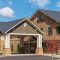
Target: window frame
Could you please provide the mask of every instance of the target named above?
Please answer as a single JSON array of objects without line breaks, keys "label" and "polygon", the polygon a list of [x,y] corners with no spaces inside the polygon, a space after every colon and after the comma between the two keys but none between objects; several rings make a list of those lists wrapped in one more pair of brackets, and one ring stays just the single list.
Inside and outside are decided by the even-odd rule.
[{"label": "window frame", "polygon": [[60,26],[56,26],[56,30],[57,34],[60,34]]},{"label": "window frame", "polygon": [[48,27],[48,34],[49,36],[53,34],[52,27]]}]

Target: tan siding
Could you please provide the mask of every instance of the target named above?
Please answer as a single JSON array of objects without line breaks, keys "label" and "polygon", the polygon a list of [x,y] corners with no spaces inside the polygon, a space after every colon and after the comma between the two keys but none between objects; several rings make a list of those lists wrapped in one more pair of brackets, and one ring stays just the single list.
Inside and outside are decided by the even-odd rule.
[{"label": "tan siding", "polygon": [[25,33],[34,34],[38,34],[38,33],[32,26],[27,23],[27,26],[25,28],[23,24],[17,28],[13,31],[11,32],[14,33]]}]

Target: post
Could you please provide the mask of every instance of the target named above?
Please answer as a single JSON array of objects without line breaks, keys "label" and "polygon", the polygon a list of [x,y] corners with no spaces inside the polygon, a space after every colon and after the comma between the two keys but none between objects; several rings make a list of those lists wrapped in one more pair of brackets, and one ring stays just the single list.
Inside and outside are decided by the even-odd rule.
[{"label": "post", "polygon": [[10,42],[10,36],[11,35],[7,34],[5,36],[5,42],[4,51],[3,55],[4,53],[4,56],[10,56],[11,54]]},{"label": "post", "polygon": [[37,38],[37,43],[36,54],[38,55],[42,55],[43,53],[42,42],[42,35],[40,33]]}]

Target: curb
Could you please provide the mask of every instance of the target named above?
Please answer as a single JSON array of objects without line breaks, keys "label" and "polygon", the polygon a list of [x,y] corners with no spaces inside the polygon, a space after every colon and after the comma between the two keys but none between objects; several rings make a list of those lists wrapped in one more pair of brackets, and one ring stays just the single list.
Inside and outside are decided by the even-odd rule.
[{"label": "curb", "polygon": [[[2,56],[4,55],[0,56],[1,57],[7,57],[18,56],[39,56],[41,55],[29,54],[14,54],[10,56]],[[60,58],[60,55],[52,54],[43,54],[40,56],[48,56],[53,57]]]},{"label": "curb", "polygon": [[48,56],[53,57],[60,58],[60,55],[52,54],[43,54],[43,56]]}]

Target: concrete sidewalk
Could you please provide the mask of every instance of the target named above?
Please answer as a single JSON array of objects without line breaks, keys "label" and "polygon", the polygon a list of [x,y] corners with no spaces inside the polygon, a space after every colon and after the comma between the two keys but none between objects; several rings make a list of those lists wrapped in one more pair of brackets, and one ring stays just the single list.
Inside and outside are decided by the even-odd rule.
[{"label": "concrete sidewalk", "polygon": [[[37,54],[13,54],[10,56],[32,56]],[[44,54],[41,56],[48,56],[60,58],[60,55],[54,54]]]},{"label": "concrete sidewalk", "polygon": [[[37,54],[35,54],[13,54],[10,56],[33,56]],[[46,56],[55,57],[60,58],[60,55],[54,54],[44,54],[41,56]],[[2,55],[1,55],[0,57],[7,57]],[[39,54],[38,56],[40,56]]]},{"label": "concrete sidewalk", "polygon": [[48,56],[60,58],[60,55],[54,54],[43,54],[43,56]]},{"label": "concrete sidewalk", "polygon": [[[37,54],[13,54],[10,56],[32,56]],[[43,56],[48,56],[60,58],[60,55],[54,54],[43,54]]]}]

